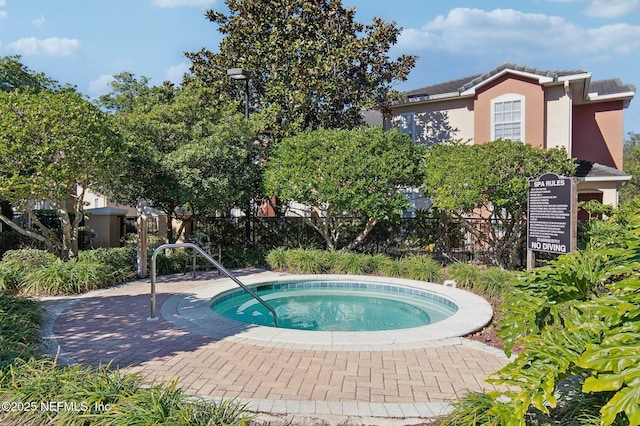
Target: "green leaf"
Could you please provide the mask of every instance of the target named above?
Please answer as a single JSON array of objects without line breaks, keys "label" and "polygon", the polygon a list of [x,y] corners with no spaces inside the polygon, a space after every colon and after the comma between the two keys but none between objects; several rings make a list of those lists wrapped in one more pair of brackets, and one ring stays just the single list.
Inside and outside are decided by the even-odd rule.
[{"label": "green leaf", "polygon": [[607,426],[613,423],[616,419],[618,413],[623,413],[626,415],[630,425],[636,425],[640,424],[640,385],[637,384],[633,387],[627,387],[616,393],[601,409],[602,419],[602,425]]}]

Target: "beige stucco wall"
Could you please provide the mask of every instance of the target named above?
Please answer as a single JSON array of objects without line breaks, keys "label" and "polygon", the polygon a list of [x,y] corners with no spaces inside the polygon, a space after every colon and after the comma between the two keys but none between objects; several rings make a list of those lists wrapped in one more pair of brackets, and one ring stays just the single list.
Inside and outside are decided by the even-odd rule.
[{"label": "beige stucco wall", "polygon": [[577,186],[578,193],[602,193],[602,205],[609,205],[615,208],[618,208],[618,190],[617,188],[619,184],[617,182],[585,181],[578,181]]},{"label": "beige stucco wall", "polygon": [[[125,216],[130,217],[137,217],[137,211],[135,206],[126,206],[111,202],[108,198],[89,189],[85,189],[84,194],[83,201],[86,209],[90,209],[110,207],[128,210]],[[82,188],[78,188],[78,195],[81,195]]]},{"label": "beige stucco wall", "polygon": [[474,123],[473,98],[459,98],[456,99],[438,102],[425,102],[405,105],[394,109],[393,114],[396,117],[402,114],[413,113],[416,127],[416,143],[439,143],[448,140],[455,140],[457,139],[473,141],[474,135]]},{"label": "beige stucco wall", "polygon": [[558,85],[554,86],[549,86],[545,88],[545,95],[546,109],[545,113],[546,119],[546,144],[545,148],[564,148],[569,155],[571,152],[571,134],[572,112],[572,102],[570,97],[566,92],[564,85]]},{"label": "beige stucco wall", "polygon": [[127,209],[122,209],[106,207],[91,209],[85,211],[85,229],[95,234],[93,241],[93,247],[97,248],[101,247],[105,248],[116,247],[120,247],[121,232],[123,224],[122,221],[127,213]]}]

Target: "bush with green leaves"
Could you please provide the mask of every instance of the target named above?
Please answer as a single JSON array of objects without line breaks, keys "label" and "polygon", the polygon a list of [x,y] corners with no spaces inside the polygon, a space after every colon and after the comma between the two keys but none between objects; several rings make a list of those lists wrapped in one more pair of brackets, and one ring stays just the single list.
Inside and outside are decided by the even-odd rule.
[{"label": "bush with green leaves", "polygon": [[39,303],[31,299],[9,295],[5,293],[0,293],[0,371],[5,369],[9,365],[17,358],[28,358],[36,354],[38,348],[40,328],[44,320],[44,311]]},{"label": "bush with green leaves", "polygon": [[109,266],[98,262],[77,260],[79,261],[56,262],[46,267],[34,270],[26,274],[20,286],[20,291],[25,294],[40,296],[62,295],[69,294],[77,294],[108,287],[118,281],[120,275],[119,271],[114,272]]},{"label": "bush with green leaves", "polygon": [[558,385],[581,376],[585,378],[580,390],[585,395],[597,396],[600,400],[599,421],[604,426],[615,424],[640,425],[640,283],[640,213],[626,217],[623,227],[620,222],[612,221],[605,225],[611,227],[608,237],[600,240],[592,239],[585,251],[562,256],[545,266],[520,275],[504,304],[504,316],[500,323],[499,333],[505,345],[505,354],[510,355],[515,345],[520,345],[524,349],[514,360],[489,378],[490,383],[508,386],[510,390],[490,392],[492,406],[486,411],[498,425],[525,425],[527,416],[536,411],[548,415],[558,406]]},{"label": "bush with green leaves", "polygon": [[25,276],[30,272],[39,269],[47,267],[56,263],[56,256],[46,250],[34,249],[20,249],[18,250],[10,250],[5,252],[0,263],[0,291],[8,291],[13,293],[17,292]]},{"label": "bush with green leaves", "polygon": [[[0,402],[37,402],[37,409],[8,411],[0,415],[0,421],[6,420],[13,424],[84,424],[117,425],[147,424],[196,425],[245,425],[250,418],[244,405],[235,400],[228,400],[218,403],[211,403],[189,396],[177,386],[177,381],[147,385],[139,374],[124,374],[119,370],[112,371],[109,365],[101,366],[96,368],[79,365],[59,368],[52,360],[32,359],[28,361],[16,361],[0,378]],[[44,410],[39,404],[57,401],[63,402],[72,408],[67,410]]]},{"label": "bush with green leaves", "polygon": [[114,248],[100,248],[92,250],[88,250],[79,252],[78,259],[81,261],[88,261],[102,264],[108,267],[112,272],[114,280],[112,284],[116,284],[125,282],[135,278],[137,271],[137,251],[135,247],[131,246]]},{"label": "bush with green leaves", "polygon": [[443,280],[442,266],[430,256],[412,256],[396,260],[381,254],[371,255],[346,251],[329,251],[313,249],[274,249],[265,258],[271,268],[280,270],[285,269],[293,273],[311,274],[330,273],[339,274],[362,275],[375,274],[393,277],[401,277],[424,281],[437,282]]},{"label": "bush with green leaves", "polygon": [[421,255],[423,256],[413,256],[407,257],[401,260],[403,267],[406,272],[406,278],[424,281],[435,282],[441,281],[443,277],[442,270],[442,265],[430,256]]}]

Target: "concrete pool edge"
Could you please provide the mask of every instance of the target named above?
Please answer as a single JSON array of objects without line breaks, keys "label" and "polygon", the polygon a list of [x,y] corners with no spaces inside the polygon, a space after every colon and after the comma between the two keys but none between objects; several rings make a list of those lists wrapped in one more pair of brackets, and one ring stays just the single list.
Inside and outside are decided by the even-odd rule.
[{"label": "concrete pool edge", "polygon": [[423,289],[450,299],[458,305],[458,311],[449,318],[427,326],[387,331],[341,332],[304,331],[251,325],[237,322],[223,317],[212,311],[209,306],[210,299],[219,293],[239,287],[229,279],[215,280],[171,297],[163,303],[160,310],[163,318],[177,326],[192,333],[217,339],[227,339],[251,345],[282,347],[298,349],[345,351],[377,351],[418,348],[428,346],[436,346],[464,343],[462,337],[480,329],[490,322],[493,316],[491,305],[481,297],[463,290],[438,284],[405,279],[374,276],[346,275],[291,275],[266,272],[242,277],[242,282],[249,286],[272,281],[317,280],[355,280],[366,282],[386,283]]}]

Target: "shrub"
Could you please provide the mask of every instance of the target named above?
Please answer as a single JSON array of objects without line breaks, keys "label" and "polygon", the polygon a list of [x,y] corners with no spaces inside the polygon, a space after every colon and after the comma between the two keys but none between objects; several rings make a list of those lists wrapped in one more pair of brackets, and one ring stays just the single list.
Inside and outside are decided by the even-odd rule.
[{"label": "shrub", "polygon": [[455,262],[447,267],[447,274],[449,278],[455,280],[458,287],[472,290],[480,280],[479,278],[480,274],[480,269],[476,266],[466,262]]},{"label": "shrub", "polygon": [[439,421],[439,425],[446,426],[475,425],[492,426],[498,426],[502,425],[500,418],[490,412],[491,408],[496,405],[496,401],[492,397],[487,394],[479,392],[469,392],[462,398],[452,404],[453,408],[453,412]]},{"label": "shrub", "polygon": [[17,271],[1,262],[0,263],[0,292],[16,293],[22,278],[22,274],[18,271]]},{"label": "shrub", "polygon": [[224,248],[222,251],[222,264],[224,267],[229,269],[234,268],[249,268],[253,267],[258,268],[262,268],[267,267],[268,263],[265,259],[267,251],[266,250],[258,249]]},{"label": "shrub", "polygon": [[327,266],[323,260],[323,252],[319,250],[309,249],[294,249],[289,251],[289,268],[293,271],[291,272],[306,274],[316,274],[326,272]]},{"label": "shrub", "polygon": [[638,379],[640,315],[637,308],[640,300],[640,215],[631,219],[625,230],[614,224],[606,243],[590,242],[585,251],[559,257],[545,266],[520,275],[509,292],[499,333],[505,345],[505,353],[510,354],[515,342],[525,348],[514,360],[489,378],[489,382],[496,385],[506,385],[511,390],[490,394],[496,399],[505,402],[494,407],[493,412],[515,424],[523,424],[528,411],[537,410],[548,416],[557,403],[558,384],[568,379],[585,376],[580,392],[601,398],[602,405],[599,411],[601,425],[622,424],[640,424],[640,383]]},{"label": "shrub", "polygon": [[[181,265],[177,265],[176,262],[172,258],[172,254],[167,255],[164,251],[159,251],[155,257],[156,273],[158,275],[168,275],[184,271],[185,264],[184,257]],[[151,261],[152,253],[148,253],[148,270],[151,274]]]},{"label": "shrub", "polygon": [[278,270],[282,270],[288,268],[288,249],[283,247],[279,247],[270,251],[266,257],[266,261],[271,269]]},{"label": "shrub", "polygon": [[57,260],[56,256],[46,250],[34,249],[22,249],[18,250],[10,250],[5,253],[2,258],[2,261],[7,265],[15,266],[17,268],[30,270],[49,265]]},{"label": "shrub", "polygon": [[515,273],[498,267],[490,267],[481,271],[479,275],[479,285],[473,289],[478,293],[491,297],[501,298],[505,294],[506,290],[511,287],[508,283],[515,277]]},{"label": "shrub", "polygon": [[25,362],[17,362],[9,368],[8,374],[0,375],[0,402],[14,402],[37,401],[50,402],[62,401],[80,409],[80,413],[73,409],[65,410],[41,410],[39,404],[36,410],[21,410],[5,412],[15,424],[88,424],[113,425],[144,424],[200,425],[241,425],[248,419],[245,406],[233,400],[212,404],[188,396],[173,383],[145,385],[139,373],[126,375],[117,370],[112,372],[109,365],[94,368],[80,365],[58,368],[52,360],[32,360]]},{"label": "shrub", "polygon": [[401,260],[404,272],[406,278],[424,281],[433,282],[442,281],[442,271],[441,273],[442,266],[430,256],[411,256]]},{"label": "shrub", "polygon": [[0,370],[4,370],[9,365],[17,358],[21,358],[26,359],[34,355],[37,351],[37,346],[39,339],[40,328],[44,320],[44,310],[38,302],[27,298],[12,296],[0,293]]},{"label": "shrub", "polygon": [[373,272],[373,266],[371,262],[371,256],[368,255],[350,252],[337,252],[333,265],[332,270],[338,273],[358,275],[368,274]]},{"label": "shrub", "polygon": [[53,295],[76,294],[107,287],[112,283],[114,275],[110,267],[97,262],[85,261],[71,261],[67,262],[57,262],[45,268],[41,268],[30,272],[25,275],[21,289],[21,291],[27,294],[44,296]]},{"label": "shrub", "polygon": [[19,250],[9,250],[3,255],[3,259],[0,265],[0,291],[8,291],[14,293],[18,292],[27,274],[32,271],[54,265],[57,261],[56,256],[51,253],[44,250],[36,249],[21,249]]},{"label": "shrub", "polygon": [[126,282],[136,277],[137,269],[137,251],[135,247],[127,246],[129,247],[109,248],[100,248],[92,250],[81,251],[78,256],[78,260],[101,264],[108,268],[112,276],[112,282],[109,284],[117,284]]},{"label": "shrub", "polygon": [[400,260],[387,259],[386,261],[382,262],[379,267],[379,270],[382,275],[390,277],[406,277],[407,275],[406,264]]}]

